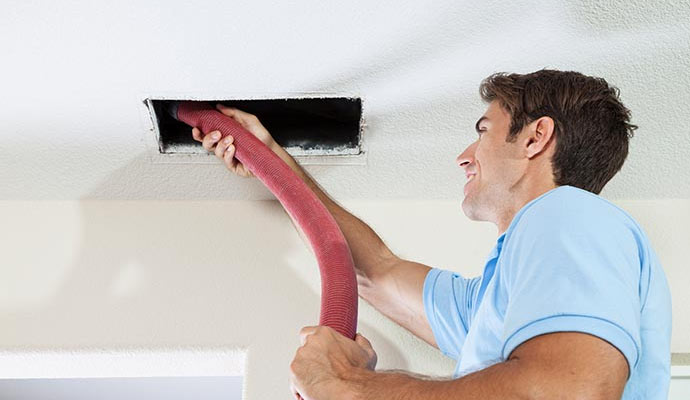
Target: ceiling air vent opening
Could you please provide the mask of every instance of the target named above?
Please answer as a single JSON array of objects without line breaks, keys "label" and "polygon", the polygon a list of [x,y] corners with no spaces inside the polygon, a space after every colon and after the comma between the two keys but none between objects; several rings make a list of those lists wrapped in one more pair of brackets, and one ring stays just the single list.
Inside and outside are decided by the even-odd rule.
[{"label": "ceiling air vent opening", "polygon": [[[278,143],[294,156],[357,156],[364,152],[361,145],[362,119],[362,102],[360,98],[333,97],[331,98],[305,98],[234,100],[210,100],[209,103],[220,103],[256,115]],[[209,154],[199,143],[193,140],[190,127],[174,119],[165,111],[167,103],[178,99],[147,99],[145,102],[149,109],[157,138],[159,153],[167,155],[184,155]]]}]

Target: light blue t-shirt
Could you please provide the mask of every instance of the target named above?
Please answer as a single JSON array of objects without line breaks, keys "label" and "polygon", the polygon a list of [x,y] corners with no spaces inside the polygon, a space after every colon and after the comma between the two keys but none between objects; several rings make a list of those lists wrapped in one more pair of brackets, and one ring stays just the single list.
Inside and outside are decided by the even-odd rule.
[{"label": "light blue t-shirt", "polygon": [[560,186],[531,201],[517,213],[506,232],[499,237],[487,260],[481,277],[468,279],[449,271],[432,269],[425,278],[423,295],[425,311],[440,351],[458,361],[455,372],[458,377],[506,360],[514,349],[524,342],[538,335],[567,331],[583,332],[602,338],[620,350],[627,360],[631,374],[626,384],[623,399],[666,399],[670,377],[671,301],[666,278],[657,258],[641,228],[627,213],[599,196],[571,186]]}]

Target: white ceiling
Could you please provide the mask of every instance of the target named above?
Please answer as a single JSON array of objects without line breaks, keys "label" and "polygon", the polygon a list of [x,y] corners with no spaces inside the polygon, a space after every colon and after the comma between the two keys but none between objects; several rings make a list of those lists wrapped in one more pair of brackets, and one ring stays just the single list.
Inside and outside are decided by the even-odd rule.
[{"label": "white ceiling", "polygon": [[225,1],[4,1],[0,18],[0,93],[2,141],[0,148],[0,199],[262,199],[271,197],[258,181],[235,177],[212,158],[197,155],[191,163],[167,163],[152,155],[143,99],[150,96],[210,98],[279,97],[310,92],[362,96],[364,103],[366,157],[362,163],[308,166],[309,171],[336,198],[378,199],[389,198],[459,199],[464,178],[453,159],[474,137],[474,122],[485,111],[476,91],[481,79],[496,71],[526,72],[545,67],[574,70],[603,77],[620,88],[622,99],[633,112],[633,122],[639,125],[626,165],[603,193],[614,198],[690,198],[690,2],[638,0],[497,2],[441,1]]}]

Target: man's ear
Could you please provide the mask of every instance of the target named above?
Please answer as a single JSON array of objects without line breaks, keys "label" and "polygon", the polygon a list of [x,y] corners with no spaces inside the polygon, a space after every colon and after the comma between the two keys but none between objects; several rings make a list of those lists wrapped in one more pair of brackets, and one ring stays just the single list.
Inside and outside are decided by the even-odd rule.
[{"label": "man's ear", "polygon": [[547,116],[539,118],[531,123],[527,133],[529,134],[525,139],[525,155],[531,159],[544,151],[552,140],[554,134],[555,124],[552,118]]}]

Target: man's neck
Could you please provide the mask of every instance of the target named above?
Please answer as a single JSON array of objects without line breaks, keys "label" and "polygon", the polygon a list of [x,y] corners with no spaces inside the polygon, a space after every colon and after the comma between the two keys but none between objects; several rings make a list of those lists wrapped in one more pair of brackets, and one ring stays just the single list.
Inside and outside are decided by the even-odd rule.
[{"label": "man's neck", "polygon": [[550,183],[543,185],[535,186],[529,190],[513,193],[510,203],[505,208],[503,212],[499,215],[496,223],[498,230],[498,237],[504,233],[505,233],[517,213],[521,209],[528,203],[545,193],[557,187],[554,183]]}]

